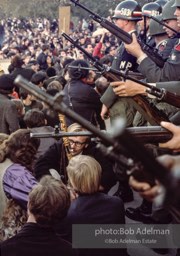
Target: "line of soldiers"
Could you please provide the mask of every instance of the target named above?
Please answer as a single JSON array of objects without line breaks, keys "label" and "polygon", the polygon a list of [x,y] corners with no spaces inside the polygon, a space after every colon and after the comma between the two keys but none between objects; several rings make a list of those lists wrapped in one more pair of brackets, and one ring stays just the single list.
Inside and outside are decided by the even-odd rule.
[{"label": "line of soldiers", "polygon": [[[146,82],[150,83],[158,88],[165,88],[170,91],[179,94],[179,86],[180,74],[179,70],[180,66],[180,42],[179,38],[180,26],[180,0],[173,0],[163,3],[153,2],[145,4],[142,9],[136,1],[126,0],[117,5],[114,13],[113,20],[118,27],[132,35],[132,43],[128,44],[121,42],[116,55],[112,64],[112,67],[117,70],[130,70],[136,72],[140,72],[144,77]],[[100,99],[103,104],[101,116],[104,120],[108,113],[112,124],[119,116],[126,118],[127,126],[135,126],[148,125],[146,118],[138,110],[134,102],[133,97],[137,95],[141,95],[145,97],[149,97],[147,90],[144,86],[129,80],[124,81],[119,81],[111,82],[109,87]],[[152,213],[152,203],[145,200],[143,202],[138,208],[132,208],[130,207],[126,209],[126,216],[137,221],[147,221],[147,216]],[[175,124],[179,124],[179,109],[166,103],[159,102],[157,99],[147,99],[157,106],[156,107],[165,112],[169,120]],[[142,47],[141,42],[148,45],[156,50],[162,57],[164,61],[164,66],[160,67],[147,55]],[[162,9],[160,3],[164,5]],[[142,13],[142,18],[138,14]],[[126,186],[125,190],[129,190]],[[158,19],[159,23],[155,20]]]},{"label": "line of soldiers", "polygon": [[[152,83],[172,81],[179,81],[179,61],[180,57],[178,45],[179,30],[177,14],[175,13],[176,7],[173,0],[166,3],[162,10],[161,6],[154,2],[146,4],[142,9],[142,18],[136,15],[134,15],[141,11],[139,4],[136,2],[130,0],[121,2],[116,8],[114,16],[115,24],[123,30],[131,34],[133,38],[133,42],[130,44],[121,43],[117,52],[117,55],[114,59],[112,66],[114,69],[123,70],[140,71],[145,78],[147,82]],[[131,98],[126,98],[129,96],[131,97],[138,94],[145,94],[145,88],[141,87],[140,91],[137,90],[135,85],[124,89],[122,86],[127,84],[122,82],[120,83],[111,84],[113,88],[109,87],[101,99],[103,106],[101,113],[102,119],[108,111],[112,122],[119,116],[126,118],[127,122],[127,126],[135,126],[144,125],[146,122],[141,115],[137,114],[137,110]],[[139,41],[146,41],[146,44],[156,48],[156,51],[161,54],[165,62],[163,67],[160,67],[149,58],[144,52],[139,43]],[[177,108],[175,108],[166,104],[161,103],[156,105],[165,112],[170,117],[177,112]],[[150,17],[161,14],[161,9],[162,11],[161,16],[155,16],[176,31],[178,32],[175,33],[169,29],[160,25]],[[142,33],[142,29],[145,25],[146,36]],[[165,84],[161,83],[157,87],[163,88]],[[137,31],[137,24],[140,24],[140,32]],[[166,85],[167,89],[173,85]]]}]

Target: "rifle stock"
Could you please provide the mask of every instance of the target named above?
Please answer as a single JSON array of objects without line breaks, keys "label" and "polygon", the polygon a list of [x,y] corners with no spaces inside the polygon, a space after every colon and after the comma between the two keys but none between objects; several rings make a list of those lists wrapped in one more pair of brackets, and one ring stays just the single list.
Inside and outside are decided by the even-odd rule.
[{"label": "rifle stock", "polygon": [[[99,23],[99,24],[110,32],[122,41],[127,44],[130,44],[132,41],[132,36],[128,33],[124,31],[111,22],[109,21],[105,18],[100,16],[89,9],[83,5],[79,3],[79,0],[69,0],[72,2],[76,5],[80,7],[86,11],[89,12],[92,19]],[[151,47],[149,45],[145,44],[139,40],[138,41],[139,43],[144,52],[160,67],[163,67],[164,65],[164,61],[161,55],[159,55],[157,51]]]},{"label": "rifle stock", "polygon": [[[173,176],[173,173],[168,170],[155,160],[153,155],[148,152],[125,128],[124,130],[124,124],[120,123],[118,126],[114,127],[116,132],[113,137],[106,134],[101,131],[82,117],[66,106],[62,101],[62,93],[61,93],[54,97],[50,96],[35,85],[23,78],[22,76],[18,75],[15,80],[14,83],[29,92],[33,95],[39,99],[43,101],[51,108],[55,111],[59,113],[60,112],[74,120],[90,131],[102,140],[103,145],[106,150],[108,156],[114,156],[113,159],[126,166],[128,171],[131,167],[131,175],[136,175],[137,168],[132,168],[136,165],[132,158],[130,162],[127,157],[121,158],[122,147],[132,155],[141,163],[139,166],[143,166],[146,174],[152,182],[152,185],[155,176],[166,188],[168,197],[166,199],[166,204],[168,205],[172,203],[172,194],[174,194],[174,189],[179,189],[179,184],[177,184],[177,177]],[[174,183],[178,185],[178,187],[174,187]],[[180,195],[180,193],[177,194]]]}]

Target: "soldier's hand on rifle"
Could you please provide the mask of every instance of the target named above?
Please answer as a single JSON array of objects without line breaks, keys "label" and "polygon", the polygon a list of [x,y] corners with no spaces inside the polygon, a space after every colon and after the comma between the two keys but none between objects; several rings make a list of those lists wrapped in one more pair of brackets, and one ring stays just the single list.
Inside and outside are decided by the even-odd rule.
[{"label": "soldier's hand on rifle", "polygon": [[128,44],[125,44],[125,47],[128,53],[129,53],[136,57],[137,59],[141,57],[142,55],[143,57],[145,53],[143,52],[140,45],[137,40],[137,38],[135,34],[132,34],[132,43]]},{"label": "soldier's hand on rifle", "polygon": [[113,87],[113,90],[115,94],[121,97],[131,97],[140,94],[146,94],[146,88],[143,86],[139,84],[129,80],[125,80],[127,81],[119,81],[111,82],[110,85],[111,86]]},{"label": "soldier's hand on rifle", "polygon": [[134,190],[138,192],[141,196],[142,197],[149,201],[153,201],[158,194],[159,196],[160,190],[160,186],[157,181],[157,184],[155,186],[151,187],[150,184],[149,184],[145,182],[140,182],[136,180],[133,176],[130,176],[129,180],[129,184]]},{"label": "soldier's hand on rifle", "polygon": [[[145,182],[141,182],[136,180],[133,176],[130,176],[129,181],[129,185],[136,191],[144,198],[149,201],[151,201],[155,200],[157,196],[162,195],[164,194],[164,190],[161,184],[156,179],[156,185],[155,185],[151,187],[149,183]],[[157,160],[168,169],[171,171],[173,171],[173,169],[179,168],[180,164],[180,156],[164,155],[159,157],[158,156]]]},{"label": "soldier's hand on rifle", "polygon": [[159,146],[163,148],[167,148],[171,149],[176,152],[179,152],[180,150],[180,127],[177,126],[171,123],[167,122],[163,122],[165,121],[161,122],[161,126],[170,131],[173,135],[172,139],[165,143],[160,143]]},{"label": "soldier's hand on rifle", "polygon": [[103,104],[102,106],[101,113],[102,114],[100,114],[102,119],[104,120],[108,118],[109,118],[109,111],[107,107]]}]

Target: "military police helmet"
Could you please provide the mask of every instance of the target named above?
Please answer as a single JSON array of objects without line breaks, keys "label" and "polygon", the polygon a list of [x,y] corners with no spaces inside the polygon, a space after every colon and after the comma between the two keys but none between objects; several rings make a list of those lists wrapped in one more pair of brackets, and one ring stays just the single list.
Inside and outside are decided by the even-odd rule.
[{"label": "military police helmet", "polygon": [[142,7],[142,15],[145,16],[157,16],[161,14],[162,12],[162,8],[158,3],[154,2],[150,2],[146,4]]},{"label": "military police helmet", "polygon": [[132,0],[125,0],[118,4],[116,8],[115,9],[114,14],[112,18],[115,19],[121,19],[134,21],[138,21],[142,19],[141,14],[141,8],[139,4],[136,1]]},{"label": "military police helmet", "polygon": [[173,6],[178,7],[180,7],[180,0],[175,0],[175,4],[174,2]]},{"label": "military police helmet", "polygon": [[[160,24],[156,21],[152,19],[150,20],[149,29],[149,35],[151,36],[155,36],[162,35],[166,34],[166,32],[163,27],[164,26]],[[160,16],[156,16],[157,19],[161,21],[162,21],[162,15],[158,15]]]},{"label": "military police helmet", "polygon": [[174,6],[174,0],[169,0],[171,1],[167,2],[163,9],[162,13],[162,17],[163,21],[170,20],[174,20],[172,19],[176,20],[178,18],[174,15],[176,8],[176,6]]},{"label": "military police helmet", "polygon": [[163,9],[164,6],[167,2],[167,0],[156,0],[155,3],[158,3]]}]

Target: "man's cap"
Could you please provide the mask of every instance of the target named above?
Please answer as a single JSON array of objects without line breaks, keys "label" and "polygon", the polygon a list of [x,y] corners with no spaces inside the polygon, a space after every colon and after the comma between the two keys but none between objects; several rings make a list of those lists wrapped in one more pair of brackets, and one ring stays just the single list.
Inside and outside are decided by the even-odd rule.
[{"label": "man's cap", "polygon": [[7,74],[2,74],[0,77],[0,90],[6,91],[7,92],[11,92],[15,86],[14,84],[14,80],[12,76],[13,75]]}]

